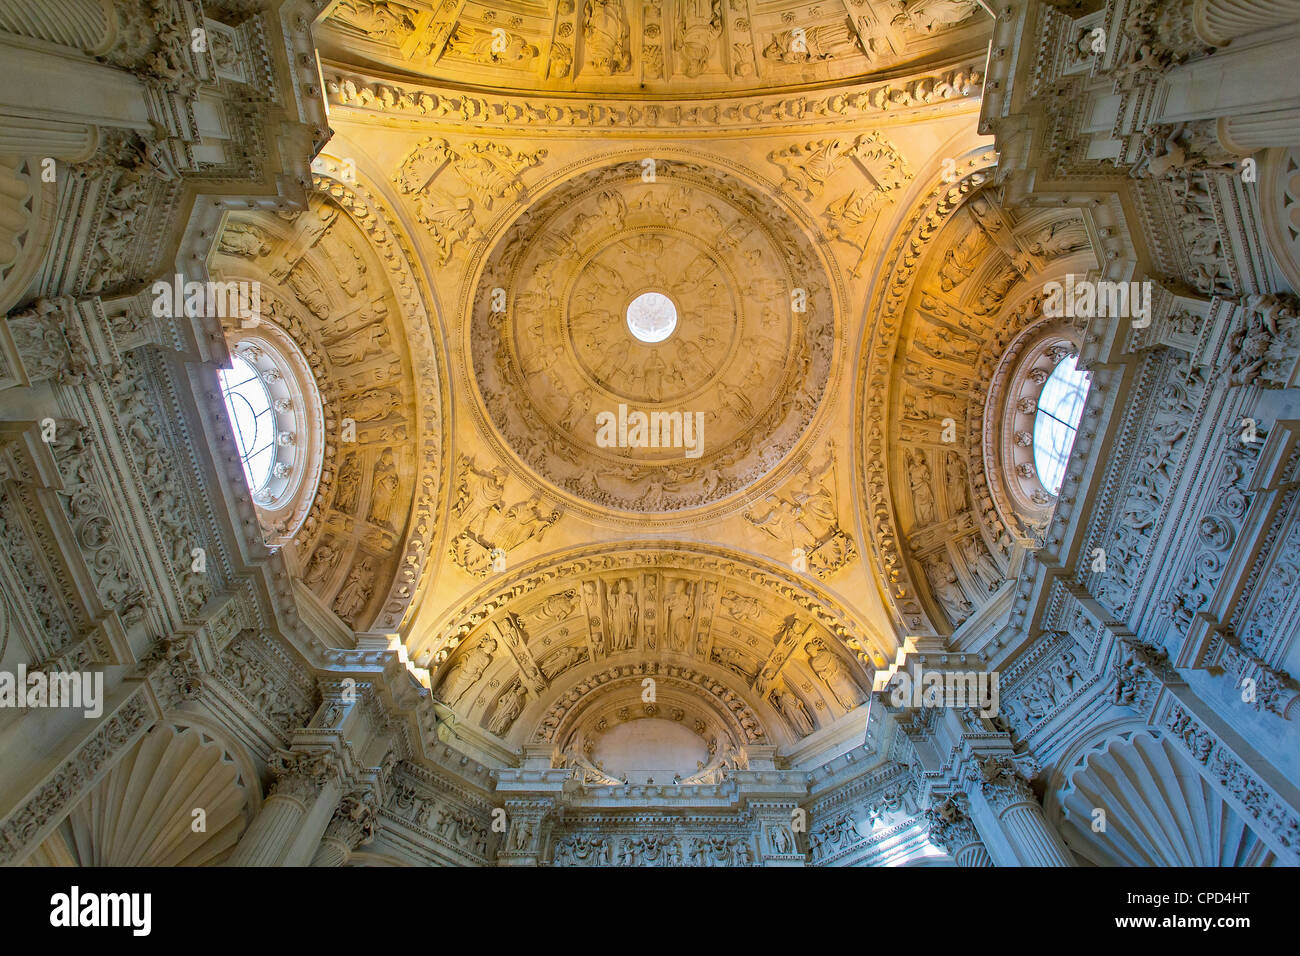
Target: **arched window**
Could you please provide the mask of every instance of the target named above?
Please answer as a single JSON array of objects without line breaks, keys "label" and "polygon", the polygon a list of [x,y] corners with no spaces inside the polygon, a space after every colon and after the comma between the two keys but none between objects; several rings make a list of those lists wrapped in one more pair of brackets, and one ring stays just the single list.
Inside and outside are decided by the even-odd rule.
[{"label": "arched window", "polygon": [[284,329],[265,319],[253,328],[239,329],[230,342],[230,370],[217,370],[234,440],[267,544],[275,548],[293,538],[305,519],[315,499],[323,471],[325,452],[325,431],[322,402],[311,365],[301,349]]},{"label": "arched window", "polygon": [[1053,495],[1059,494],[1070,452],[1073,446],[1088,390],[1088,376],[1076,367],[1076,356],[1070,356],[1060,362],[1048,378],[1038,399],[1033,438],[1034,460],[1039,479],[1046,490]]},{"label": "arched window", "polygon": [[1077,331],[1063,322],[1047,318],[1029,324],[1008,345],[992,377],[985,404],[983,465],[989,492],[997,513],[997,526],[990,526],[990,535],[995,538],[1007,532],[1024,541],[1036,540],[1045,530],[1058,501],[1069,483],[1068,463],[1084,416],[1091,377],[1078,367]]},{"label": "arched window", "polygon": [[276,431],[276,418],[271,395],[258,370],[241,356],[232,355],[232,369],[219,371],[223,394],[250,491],[256,494],[264,489],[272,477],[272,468],[276,459],[275,441]]}]

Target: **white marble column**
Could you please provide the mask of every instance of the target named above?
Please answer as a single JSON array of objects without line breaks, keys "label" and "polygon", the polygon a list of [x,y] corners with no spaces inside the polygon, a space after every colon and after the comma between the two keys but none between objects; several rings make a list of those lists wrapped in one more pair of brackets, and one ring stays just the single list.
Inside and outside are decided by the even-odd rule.
[{"label": "white marble column", "polygon": [[1300,21],[1300,0],[1197,0],[1192,11],[1197,34],[1210,46],[1222,46],[1235,38],[1270,28]]},{"label": "white marble column", "polygon": [[982,799],[972,803],[972,817],[981,831],[996,827],[1003,841],[1015,854],[1020,865],[1050,867],[1074,866],[1073,858],[1062,839],[1048,823],[1037,800],[1028,783],[1017,772],[1011,760],[1005,757],[988,757],[979,761],[979,785]]},{"label": "white marble column", "polygon": [[[232,866],[275,866],[296,864],[293,850],[303,842],[308,824],[323,813],[322,802],[333,804],[338,794],[333,754],[282,751],[275,756],[276,780],[266,801],[226,863]],[[334,807],[328,806],[331,815]]]}]

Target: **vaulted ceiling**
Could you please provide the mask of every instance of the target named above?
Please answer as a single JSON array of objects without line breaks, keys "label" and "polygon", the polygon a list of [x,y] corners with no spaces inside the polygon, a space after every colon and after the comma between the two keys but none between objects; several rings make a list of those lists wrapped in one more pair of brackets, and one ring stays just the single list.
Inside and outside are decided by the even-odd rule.
[{"label": "vaulted ceiling", "polygon": [[[909,635],[947,634],[994,597],[1032,528],[988,486],[983,410],[1010,338],[1031,322],[1032,291],[1044,276],[1095,264],[1085,222],[1052,211],[1014,216],[1001,208],[991,145],[975,128],[990,16],[969,0],[792,4],[731,0],[599,0],[554,4],[340,0],[330,8],[319,35],[334,137],[314,165],[321,197],[302,223],[256,213],[230,218],[216,265],[222,275],[257,275],[276,285],[275,307],[305,328],[335,415],[359,423],[358,443],[333,447],[310,519],[290,547],[307,591],[359,630],[399,633],[458,737],[481,759],[508,764],[535,746],[598,780],[600,738],[630,720],[667,720],[700,739],[702,775],[767,748],[782,761],[812,759],[862,728],[865,697]],[[669,302],[675,323],[663,340],[632,334],[628,306],[647,291]],[[628,440],[631,413],[660,413],[654,445]],[[638,686],[649,677],[660,697],[642,701]],[[940,439],[947,418],[961,437]]]}]

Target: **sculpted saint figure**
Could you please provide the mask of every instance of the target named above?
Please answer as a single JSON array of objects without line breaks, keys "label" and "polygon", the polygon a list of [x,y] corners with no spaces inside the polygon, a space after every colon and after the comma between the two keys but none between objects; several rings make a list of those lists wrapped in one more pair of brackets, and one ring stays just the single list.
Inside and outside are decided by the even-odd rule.
[{"label": "sculpted saint figure", "polygon": [[373,497],[370,512],[370,519],[376,523],[391,526],[391,520],[399,483],[391,449],[386,449],[375,468]]},{"label": "sculpted saint figure", "polygon": [[465,530],[481,535],[491,512],[499,513],[505,490],[506,472],[500,465],[487,474],[474,469],[472,462],[463,459],[461,463],[462,473],[454,509],[465,521]]},{"label": "sculpted saint figure", "polygon": [[812,670],[827,686],[840,705],[847,710],[852,710],[857,707],[860,701],[860,694],[857,686],[844,663],[831,651],[817,642],[810,642],[804,646]]},{"label": "sculpted saint figure", "polygon": [[526,695],[525,689],[521,685],[517,685],[511,690],[506,692],[498,701],[497,709],[489,727],[490,732],[500,737],[504,735],[522,711]]},{"label": "sculpted saint figure", "polygon": [[694,613],[694,605],[692,589],[685,581],[676,580],[672,592],[667,601],[668,623],[668,632],[671,650],[679,652],[687,651],[691,635],[691,629]]},{"label": "sculpted saint figure", "polygon": [[303,581],[309,588],[313,588],[322,583],[338,558],[338,552],[327,543],[322,543],[313,554]]},{"label": "sculpted saint figure", "polygon": [[353,568],[336,598],[334,607],[340,618],[351,623],[364,606],[373,590],[372,569],[369,559],[365,558]]},{"label": "sculpted saint figure", "polygon": [[485,636],[460,662],[454,665],[444,681],[445,704],[454,705],[481,678],[492,660],[492,656],[497,646],[496,642],[493,638]]},{"label": "sculpted saint figure", "polygon": [[773,691],[778,709],[797,730],[801,736],[807,736],[813,733],[814,726],[810,716],[803,702],[786,688],[780,687]]},{"label": "sculpted saint figure", "polygon": [[583,26],[586,43],[588,66],[610,75],[627,71],[631,64],[630,41],[630,27],[623,0],[587,0]]},{"label": "sculpted saint figure", "polygon": [[612,623],[612,651],[631,649],[634,645],[638,615],[639,611],[636,598],[632,592],[630,582],[626,579],[620,579],[610,600]]}]

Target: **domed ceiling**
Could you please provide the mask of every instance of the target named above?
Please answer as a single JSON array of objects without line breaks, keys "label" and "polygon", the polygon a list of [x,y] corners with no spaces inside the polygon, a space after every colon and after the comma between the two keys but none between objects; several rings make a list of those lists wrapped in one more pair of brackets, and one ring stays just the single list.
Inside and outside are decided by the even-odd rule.
[{"label": "domed ceiling", "polygon": [[471,0],[337,0],[318,35],[322,58],[347,61],[388,74],[405,74],[465,87],[495,90],[636,94],[708,94],[809,86],[873,75],[898,75],[980,50],[987,42],[988,20],[975,0],[826,0],[811,3],[786,0],[529,0],[485,3]]},{"label": "domed ceiling", "polygon": [[[499,244],[482,275],[469,334],[477,385],[494,424],[516,455],[555,486],[599,505],[636,512],[670,511],[704,505],[744,488],[778,463],[803,433],[823,397],[831,369],[835,322],[827,273],[808,240],[779,205],[761,198],[730,174],[687,162],[659,161],[650,176],[641,161],[618,164],[578,176],[524,213]],[[639,338],[627,315],[633,301],[649,292],[667,299],[664,331]]]},{"label": "domed ceiling", "polygon": [[[411,608],[394,628],[461,747],[494,766],[540,760],[608,785],[632,741],[663,737],[684,780],[757,760],[814,761],[863,737],[869,693],[908,635],[949,627],[903,531],[875,524],[899,499],[874,477],[893,473],[896,445],[871,444],[864,416],[879,424],[897,399],[887,371],[866,388],[854,365],[893,367],[894,340],[877,346],[879,325],[895,336],[901,324],[876,301],[976,185],[994,157],[975,127],[990,16],[972,1],[761,3],[750,0],[588,0],[556,4],[339,0],[319,26],[333,140],[314,166],[319,177],[342,182],[400,225],[448,358],[446,494],[416,525],[433,533]],[[975,529],[952,505],[954,527],[934,527],[924,545],[936,553],[940,536]],[[1002,581],[998,552],[986,583]]]}]

